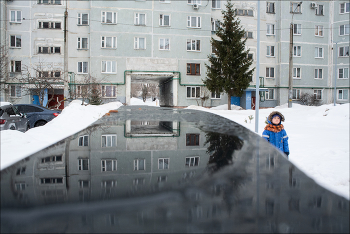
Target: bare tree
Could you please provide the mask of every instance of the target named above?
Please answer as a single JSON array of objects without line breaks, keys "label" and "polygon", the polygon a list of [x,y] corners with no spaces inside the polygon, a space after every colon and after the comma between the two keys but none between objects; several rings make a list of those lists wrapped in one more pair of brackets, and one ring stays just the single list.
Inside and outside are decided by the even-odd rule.
[{"label": "bare tree", "polygon": [[203,107],[205,103],[210,97],[209,94],[210,96],[210,92],[207,88],[203,87],[202,89],[201,87],[201,93],[199,101],[197,98],[196,101],[198,106],[201,105]]},{"label": "bare tree", "polygon": [[146,102],[147,97],[148,93],[148,89],[147,84],[144,84],[142,88],[142,96],[143,102]]},{"label": "bare tree", "polygon": [[7,90],[5,83],[7,83],[9,76],[9,67],[8,54],[8,50],[6,46],[5,45],[1,45],[0,48],[0,71],[1,69],[0,76],[0,92],[6,92]]},{"label": "bare tree", "polygon": [[102,97],[103,95],[101,91],[101,84],[103,81],[98,79],[95,77],[88,75],[90,76],[86,76],[81,80],[80,80],[78,84],[73,84],[69,90],[71,100],[72,99],[76,99],[80,98],[82,102],[83,106],[86,100],[87,101],[91,104],[97,105],[102,104]]},{"label": "bare tree", "polygon": [[[48,107],[49,103],[54,99],[55,89],[60,89],[64,81],[61,77],[62,72],[59,70],[48,70],[46,65],[42,62],[39,62],[39,65],[33,67],[23,66],[22,73],[22,77],[18,80],[23,83],[27,85],[23,86],[24,90],[27,95],[37,95],[39,98],[39,102],[41,106]],[[44,100],[47,95],[50,95],[50,97],[44,106]]]}]

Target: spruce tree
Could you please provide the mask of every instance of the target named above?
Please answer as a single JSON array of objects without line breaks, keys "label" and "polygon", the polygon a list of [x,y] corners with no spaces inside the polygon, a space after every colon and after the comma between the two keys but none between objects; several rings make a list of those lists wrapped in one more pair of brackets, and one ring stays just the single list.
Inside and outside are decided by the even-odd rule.
[{"label": "spruce tree", "polygon": [[243,95],[243,91],[249,86],[251,76],[252,76],[254,69],[250,69],[253,60],[248,57],[249,50],[244,49],[247,38],[244,39],[245,31],[240,24],[240,20],[236,17],[232,2],[229,0],[226,5],[226,10],[222,10],[223,18],[223,22],[219,21],[219,26],[216,32],[219,40],[212,38],[211,41],[212,46],[215,50],[215,54],[208,56],[210,64],[206,64],[207,72],[207,77],[203,81],[209,91],[218,93],[225,92],[228,96],[228,109],[231,110],[231,96],[236,96],[240,97]]}]

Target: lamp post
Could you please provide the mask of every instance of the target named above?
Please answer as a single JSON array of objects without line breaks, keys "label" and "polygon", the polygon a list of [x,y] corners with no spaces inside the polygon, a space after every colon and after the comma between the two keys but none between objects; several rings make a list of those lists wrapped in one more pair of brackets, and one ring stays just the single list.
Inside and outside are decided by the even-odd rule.
[{"label": "lamp post", "polygon": [[[336,41],[338,42],[335,42],[336,46],[335,55],[335,63],[334,78],[334,106],[336,106],[336,88],[337,72],[337,56],[338,58],[337,53],[338,53],[337,44],[340,41]],[[334,54],[334,51],[333,52]]]},{"label": "lamp post", "polygon": [[292,12],[292,20],[290,26],[290,36],[289,55],[289,79],[288,102],[288,108],[292,108],[292,97],[293,79],[292,73],[293,71],[293,19],[294,13],[296,9],[301,6],[302,2],[299,2],[296,7]]},{"label": "lamp post", "polygon": [[260,63],[260,1],[258,1],[258,5],[257,10],[258,8],[257,23],[257,52],[256,79],[256,84],[255,105],[255,132],[258,133],[259,115],[259,89],[260,83],[259,85],[260,77],[259,79]]}]

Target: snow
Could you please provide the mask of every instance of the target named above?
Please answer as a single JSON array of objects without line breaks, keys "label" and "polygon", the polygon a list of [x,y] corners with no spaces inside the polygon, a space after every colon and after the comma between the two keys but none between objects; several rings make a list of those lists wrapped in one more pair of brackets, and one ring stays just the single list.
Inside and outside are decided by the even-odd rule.
[{"label": "snow", "polygon": [[[337,105],[330,104],[317,107],[312,107],[293,104],[293,108],[288,108],[287,104],[273,108],[259,110],[258,134],[261,135],[265,126],[266,117],[274,110],[280,111],[285,117],[285,122],[283,122],[289,138],[290,153],[289,160],[305,173],[322,186],[348,199],[349,197],[349,104]],[[117,109],[122,105],[119,101],[98,106],[86,105],[81,105],[81,101],[72,101],[62,112],[59,116],[44,126],[31,129],[25,133],[9,130],[1,131],[1,170],[22,159],[27,156],[40,150],[85,128],[111,110]],[[232,105],[232,110],[227,110],[227,104],[209,109],[196,106],[189,106],[188,109],[195,109],[208,112],[219,115],[236,122],[255,132],[255,110],[242,110],[240,107]],[[148,100],[145,102],[136,98],[131,98],[131,105],[142,105],[159,106],[159,101],[154,101]],[[254,118],[250,121],[248,117],[251,116]]]}]

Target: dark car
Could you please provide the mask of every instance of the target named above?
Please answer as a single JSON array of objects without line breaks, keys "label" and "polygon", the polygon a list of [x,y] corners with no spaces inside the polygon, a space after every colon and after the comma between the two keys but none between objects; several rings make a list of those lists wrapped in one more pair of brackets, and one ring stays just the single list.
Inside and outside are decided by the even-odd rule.
[{"label": "dark car", "polygon": [[264,139],[240,125],[223,117],[202,111],[138,106],[123,106],[116,111],[112,111],[86,128],[2,170],[0,178],[1,190],[1,233],[333,233],[349,233],[349,200],[331,192],[319,185],[289,161],[285,155]]},{"label": "dark car", "polygon": [[0,105],[0,130],[18,130],[24,132],[29,128],[29,125],[28,120],[24,114],[17,110],[18,109],[11,104],[12,103],[5,102],[1,102]]},{"label": "dark car", "polygon": [[62,111],[56,110],[51,110],[45,107],[40,106],[32,104],[15,104],[17,105],[13,105],[22,113],[25,113],[29,121],[29,127],[31,128],[45,125],[45,124],[53,119],[58,116],[61,112]]}]

